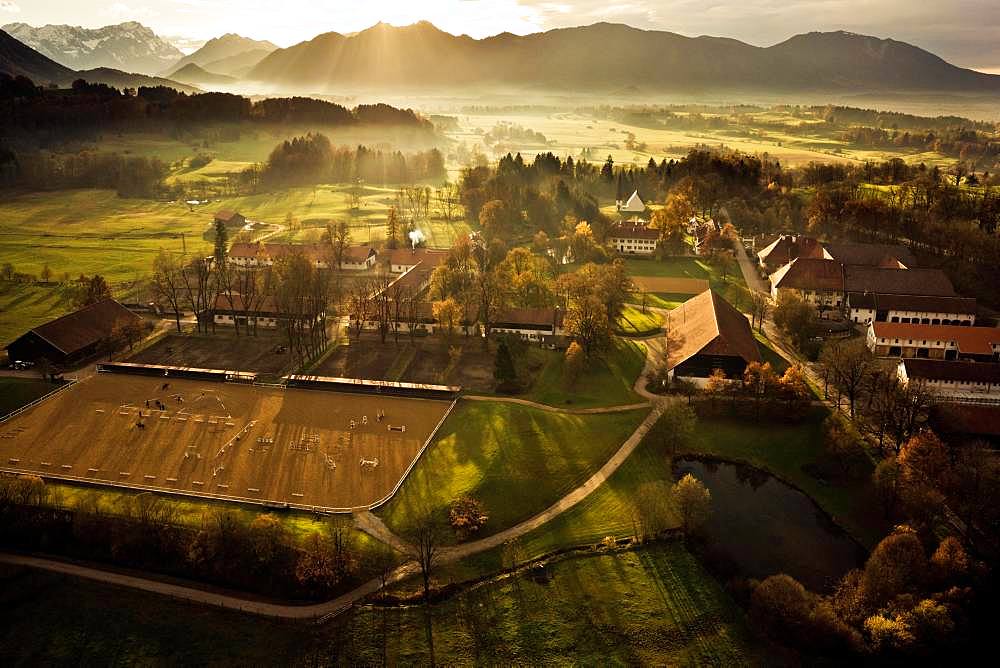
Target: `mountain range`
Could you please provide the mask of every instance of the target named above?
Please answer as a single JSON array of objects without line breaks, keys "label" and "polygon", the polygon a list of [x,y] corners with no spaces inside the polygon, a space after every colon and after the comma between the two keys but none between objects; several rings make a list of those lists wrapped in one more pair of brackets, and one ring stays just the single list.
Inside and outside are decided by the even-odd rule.
[{"label": "mountain range", "polygon": [[424,21],[401,28],[381,23],[351,36],[333,32],[269,54],[246,75],[246,79],[277,87],[336,89],[346,87],[383,88],[455,88],[475,84],[481,88],[524,88],[550,91],[599,92],[638,89],[639,93],[675,91],[694,92],[758,90],[781,92],[862,91],[961,91],[1000,92],[1000,77],[957,67],[924,50],[903,42],[843,32],[801,34],[770,47],[757,47],[733,39],[703,36],[692,38],[669,32],[637,29],[621,24],[600,23],[521,36],[505,33],[483,39],[451,35]]},{"label": "mountain range", "polygon": [[137,22],[128,22],[94,29],[63,25],[49,25],[33,27],[24,23],[13,23],[3,26],[3,30],[18,40],[58,63],[74,70],[85,70],[97,68],[110,68],[146,74],[159,74],[182,58],[184,54],[173,45],[156,35],[152,30]]},{"label": "mountain range", "polygon": [[131,73],[111,68],[97,68],[86,70],[74,70],[58,63],[14,38],[4,31],[0,29],[0,73],[12,76],[25,76],[39,85],[53,84],[64,87],[81,78],[93,83],[102,83],[119,88],[135,88],[141,86],[166,86],[187,92],[198,92],[198,88],[167,79],[135,73]]},{"label": "mountain range", "polygon": [[209,73],[238,77],[244,75],[255,65],[270,53],[279,48],[269,41],[253,40],[230,32],[220,37],[209,40],[198,50],[172,64],[165,74],[175,72],[190,64],[194,64]]},{"label": "mountain range", "polygon": [[[769,47],[757,47],[733,39],[703,36],[692,38],[664,31],[642,30],[619,24],[603,23],[518,36],[507,32],[483,39],[451,35],[424,21],[400,28],[381,23],[352,35],[330,32],[287,48],[229,33],[212,40],[187,57],[172,47],[160,48],[161,39],[137,22],[88,31],[62,25],[34,29],[19,23],[8,26],[31,38],[27,46],[0,41],[0,72],[31,73],[37,82],[71,81],[96,55],[122,63],[118,70],[147,72],[152,63],[160,64],[153,70],[198,87],[226,87],[239,83],[242,89],[281,92],[341,92],[352,89],[431,92],[470,89],[478,94],[518,90],[620,96],[624,102],[657,93],[718,93],[763,92],[783,94],[844,93],[859,94],[958,93],[1000,94],[1000,77],[954,66],[934,54],[904,42],[844,32],[810,32]],[[108,70],[98,70],[92,77],[114,78]],[[84,41],[88,34],[117,36]],[[155,85],[129,75],[134,85]],[[143,40],[143,49],[123,36]],[[127,43],[135,47],[132,51],[118,45]],[[39,43],[39,53],[27,47]]]}]

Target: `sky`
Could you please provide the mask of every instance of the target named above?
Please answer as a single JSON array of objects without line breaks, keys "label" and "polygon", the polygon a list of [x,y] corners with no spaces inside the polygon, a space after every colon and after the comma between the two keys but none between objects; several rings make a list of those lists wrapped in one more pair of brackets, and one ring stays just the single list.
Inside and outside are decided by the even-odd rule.
[{"label": "sky", "polygon": [[287,46],[328,31],[355,32],[381,21],[400,26],[426,19],[447,32],[482,37],[506,31],[518,34],[603,21],[626,23],[639,28],[667,30],[690,36],[705,35],[732,37],[761,47],[777,43],[795,34],[817,30],[843,30],[902,40],[929,50],[958,65],[1000,73],[1000,0],[625,0],[413,0],[124,0],[0,0],[0,23],[23,22],[35,25],[54,23],[94,27],[130,20],[140,21],[188,52],[210,38],[230,31]]}]

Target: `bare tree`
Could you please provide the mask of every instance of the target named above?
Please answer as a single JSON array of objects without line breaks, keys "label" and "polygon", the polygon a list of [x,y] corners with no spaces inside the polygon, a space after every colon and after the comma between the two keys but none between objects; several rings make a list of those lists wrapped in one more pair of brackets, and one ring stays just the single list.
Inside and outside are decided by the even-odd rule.
[{"label": "bare tree", "polygon": [[418,513],[413,525],[409,531],[407,536],[415,551],[415,556],[420,567],[422,576],[425,602],[429,599],[429,595],[431,578],[439,560],[441,546],[447,534],[447,526],[428,509],[424,509]]},{"label": "bare tree", "polygon": [[173,312],[177,332],[181,331],[180,319],[183,284],[180,267],[173,257],[165,251],[161,251],[154,261],[152,281],[155,295]]}]

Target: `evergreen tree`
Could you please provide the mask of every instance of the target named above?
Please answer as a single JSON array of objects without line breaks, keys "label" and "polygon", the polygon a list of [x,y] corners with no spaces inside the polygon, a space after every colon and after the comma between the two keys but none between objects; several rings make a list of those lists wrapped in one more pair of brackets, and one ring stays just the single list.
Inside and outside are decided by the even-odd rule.
[{"label": "evergreen tree", "polygon": [[506,340],[501,339],[497,348],[495,362],[494,378],[497,380],[500,387],[508,386],[516,381],[517,377],[513,358]]},{"label": "evergreen tree", "polygon": [[227,253],[227,231],[223,221],[217,220],[215,223],[215,237],[214,256],[216,261],[220,266],[224,263]]}]

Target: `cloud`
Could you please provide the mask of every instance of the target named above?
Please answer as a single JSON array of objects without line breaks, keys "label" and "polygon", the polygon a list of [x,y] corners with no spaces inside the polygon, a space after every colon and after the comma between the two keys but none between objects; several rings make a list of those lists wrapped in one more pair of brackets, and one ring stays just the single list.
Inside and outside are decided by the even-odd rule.
[{"label": "cloud", "polygon": [[0,11],[15,14],[21,12],[21,8],[17,3],[12,0],[0,0]]}]

